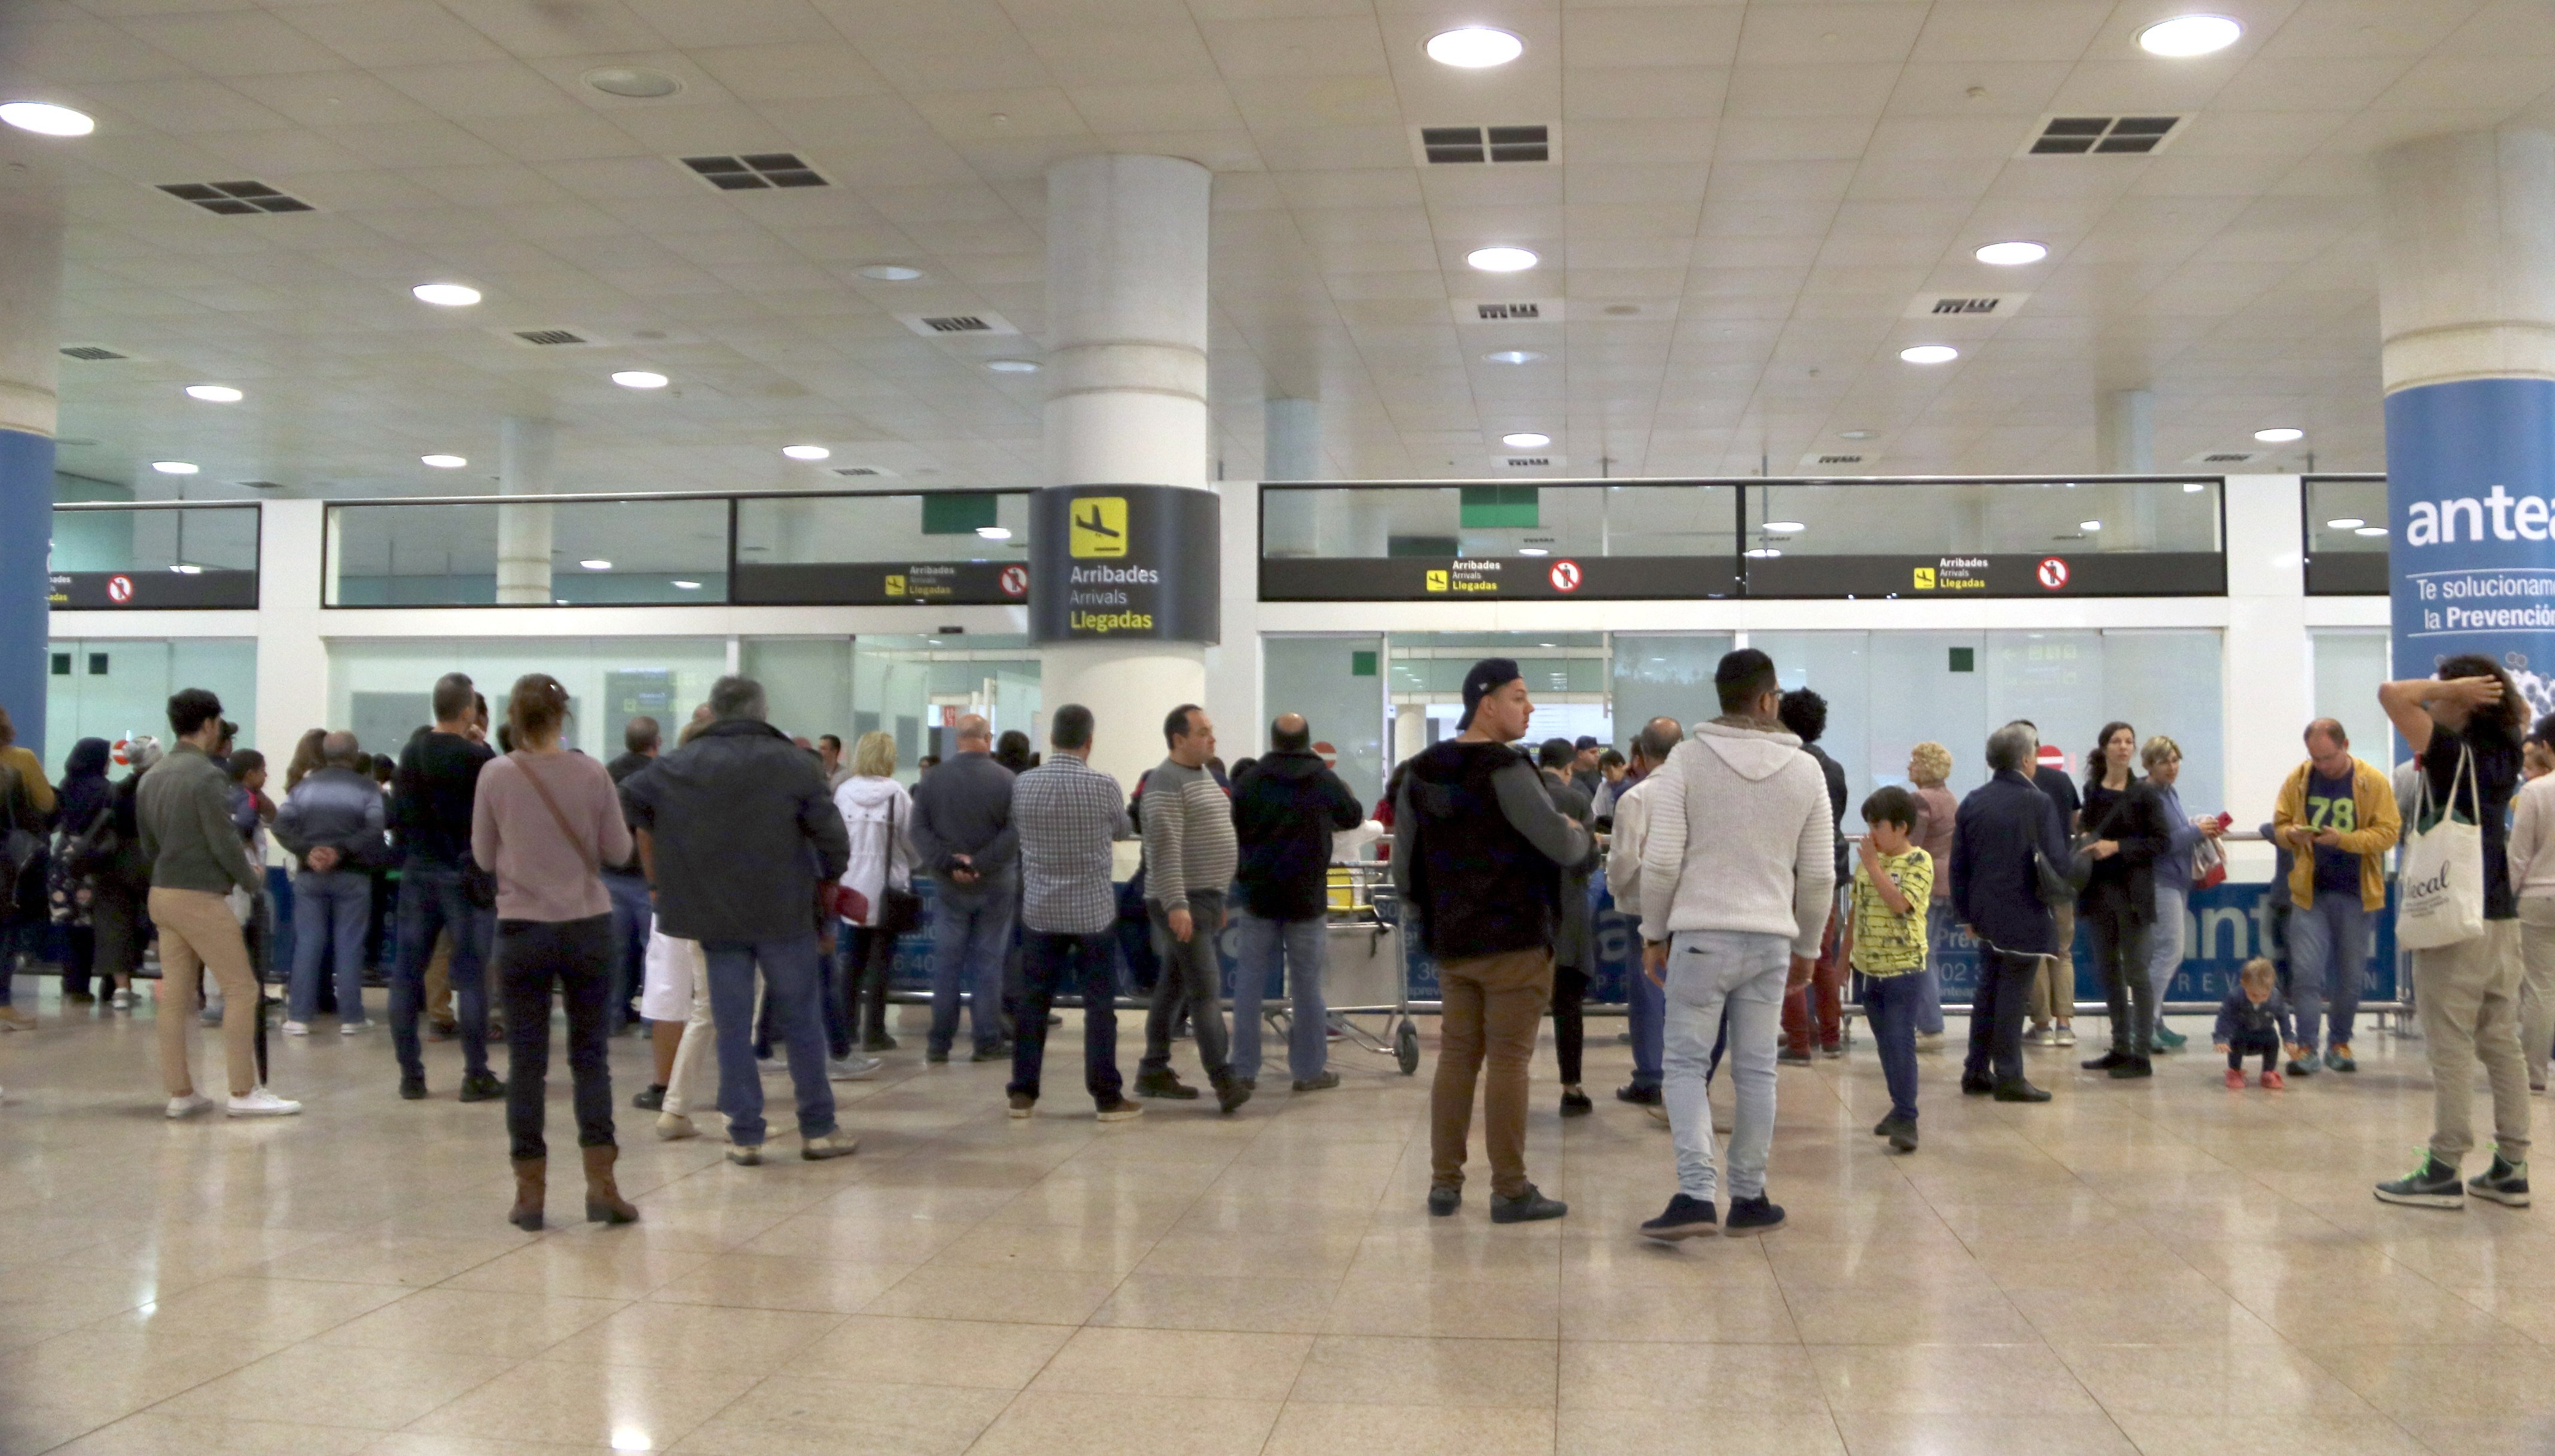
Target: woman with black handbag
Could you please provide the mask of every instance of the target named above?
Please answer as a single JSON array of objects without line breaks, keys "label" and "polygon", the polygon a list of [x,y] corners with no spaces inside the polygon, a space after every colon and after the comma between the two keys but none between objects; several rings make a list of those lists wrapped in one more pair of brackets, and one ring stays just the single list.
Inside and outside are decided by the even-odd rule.
[{"label": "woman with black handbag", "polygon": [[2123,1079],[2152,1076],[2152,1036],[2158,1011],[2147,972],[2149,938],[2155,918],[2153,864],[2169,850],[2170,836],[2155,790],[2132,770],[2139,740],[2130,724],[2113,721],[2102,729],[2084,790],[2082,820],[2090,837],[2078,852],[2092,863],[2076,905],[2108,996],[2113,1045],[2107,1052],[2080,1065]]},{"label": "woman with black handbag", "polygon": [[919,901],[911,888],[916,854],[910,835],[913,807],[909,792],[895,781],[897,750],[893,735],[876,730],[859,738],[852,755],[852,776],[833,791],[850,840],[850,862],[839,883],[866,901],[866,916],[842,922],[835,987],[826,1005],[831,1074],[837,1081],[873,1075],[883,1063],[862,1053],[860,1046],[887,1041],[886,997],[897,937],[919,925]]}]

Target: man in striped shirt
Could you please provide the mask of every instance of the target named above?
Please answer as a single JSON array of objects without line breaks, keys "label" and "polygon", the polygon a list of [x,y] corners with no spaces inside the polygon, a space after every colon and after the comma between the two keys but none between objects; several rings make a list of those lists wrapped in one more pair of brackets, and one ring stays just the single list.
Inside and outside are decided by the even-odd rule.
[{"label": "man in striped shirt", "polygon": [[1088,707],[1066,703],[1050,717],[1050,752],[1043,763],[1014,781],[1010,821],[1017,835],[1023,879],[1024,997],[1018,1016],[1009,1103],[1012,1118],[1029,1118],[1037,1099],[1049,1009],[1059,989],[1070,988],[1083,997],[1087,1085],[1103,1123],[1130,1120],[1143,1109],[1125,1098],[1116,1061],[1115,965],[1111,932],[1116,917],[1111,847],[1113,840],[1134,837],[1123,791],[1114,778],[1087,766],[1095,723]]},{"label": "man in striped shirt", "polygon": [[1222,976],[1215,936],[1224,924],[1226,896],[1238,864],[1238,848],[1229,795],[1205,766],[1216,748],[1212,725],[1204,711],[1192,703],[1173,708],[1163,724],[1168,756],[1146,780],[1144,814],[1148,909],[1161,968],[1149,1009],[1146,1053],[1139,1067],[1138,1096],[1196,1099],[1197,1091],[1180,1082],[1170,1068],[1170,1029],[1184,995],[1189,1003],[1199,1057],[1224,1113],[1232,1113],[1252,1095],[1230,1069],[1226,1029],[1220,1005]]}]

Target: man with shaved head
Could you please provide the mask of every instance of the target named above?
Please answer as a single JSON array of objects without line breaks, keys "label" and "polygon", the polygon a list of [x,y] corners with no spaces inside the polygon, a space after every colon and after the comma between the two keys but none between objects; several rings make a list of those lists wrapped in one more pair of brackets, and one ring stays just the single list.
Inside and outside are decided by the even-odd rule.
[{"label": "man with shaved head", "polygon": [[2371,918],[2386,900],[2384,857],[2399,835],[2400,819],[2387,776],[2351,755],[2347,732],[2335,718],[2318,718],[2303,733],[2308,757],[2285,781],[2275,801],[2272,837],[2294,857],[2285,889],[2292,908],[2286,930],[2297,1040],[2290,1048],[2289,1074],[2306,1075],[2321,1065],[2339,1072],[2357,1071],[2350,1043],[2367,966]]},{"label": "man with shaved head", "polygon": [[274,826],[275,838],[298,859],[293,905],[294,948],[285,1030],[289,1035],[306,1035],[316,1015],[321,961],[333,951],[340,1032],[353,1035],[370,1028],[363,1004],[364,943],[370,920],[371,887],[367,869],[387,862],[386,809],[382,791],[359,766],[363,761],[355,734],[340,730],[324,734],[320,748],[321,766],[304,778],[279,808]]},{"label": "man with shaved head", "polygon": [[[919,782],[913,792],[912,835],[919,866],[933,876],[938,894],[933,918],[932,1010],[925,1060],[936,1063],[948,1060],[958,1027],[962,987],[968,1003],[976,1061],[1008,1060],[1012,1049],[1002,1026],[1002,977],[1019,902],[1017,839],[1011,816],[1014,775],[992,758],[993,732],[984,715],[964,714],[955,723],[956,752]],[[865,1033],[864,1049],[888,1050],[896,1044],[881,1027]]]},{"label": "man with shaved head", "polygon": [[1271,749],[1235,783],[1233,809],[1239,853],[1238,968],[1235,979],[1231,1068],[1246,1088],[1256,1089],[1261,1060],[1261,1003],[1282,968],[1292,1008],[1288,1055],[1293,1090],[1306,1093],[1338,1086],[1339,1076],[1327,1069],[1327,1013],[1321,984],[1326,955],[1327,878],[1335,832],[1357,828],[1365,819],[1361,803],[1312,747],[1309,726],[1300,714],[1281,714],[1271,726]]}]

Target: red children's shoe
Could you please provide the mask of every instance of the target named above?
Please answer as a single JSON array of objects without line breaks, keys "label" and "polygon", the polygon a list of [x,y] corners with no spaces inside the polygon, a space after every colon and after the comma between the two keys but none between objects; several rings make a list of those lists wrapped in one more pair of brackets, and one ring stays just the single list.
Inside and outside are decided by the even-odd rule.
[{"label": "red children's shoe", "polygon": [[2225,1074],[2225,1085],[2232,1090],[2242,1090],[2246,1085],[2246,1079],[2244,1074],[2239,1068],[2228,1068]]},{"label": "red children's shoe", "polygon": [[2260,1084],[2266,1090],[2283,1090],[2285,1086],[2285,1078],[2277,1069],[2266,1069],[2261,1073]]}]

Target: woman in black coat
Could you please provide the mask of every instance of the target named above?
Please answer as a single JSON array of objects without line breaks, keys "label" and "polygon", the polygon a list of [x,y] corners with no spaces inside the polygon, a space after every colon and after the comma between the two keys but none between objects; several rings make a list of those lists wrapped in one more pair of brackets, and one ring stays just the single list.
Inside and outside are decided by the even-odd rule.
[{"label": "woman in black coat", "polygon": [[2113,721],[2103,728],[2084,793],[2081,823],[2093,839],[2086,849],[2092,868],[2076,905],[2107,993],[2113,1041],[2110,1051],[2081,1065],[2122,1079],[2151,1076],[2151,1035],[2159,1012],[2145,968],[2154,912],[2153,863],[2169,849],[2170,837],[2156,792],[2132,771],[2138,739],[2130,724]]}]

